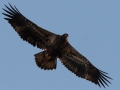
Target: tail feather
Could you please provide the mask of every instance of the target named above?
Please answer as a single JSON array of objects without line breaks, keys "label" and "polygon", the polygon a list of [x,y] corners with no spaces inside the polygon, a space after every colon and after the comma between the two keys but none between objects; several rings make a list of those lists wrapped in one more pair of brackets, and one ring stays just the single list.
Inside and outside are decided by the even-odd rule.
[{"label": "tail feather", "polygon": [[35,57],[35,61],[38,67],[42,68],[40,69],[49,70],[56,69],[56,59],[58,58],[54,57],[53,57],[49,55],[46,53],[45,52],[45,51],[38,53],[34,55]]}]

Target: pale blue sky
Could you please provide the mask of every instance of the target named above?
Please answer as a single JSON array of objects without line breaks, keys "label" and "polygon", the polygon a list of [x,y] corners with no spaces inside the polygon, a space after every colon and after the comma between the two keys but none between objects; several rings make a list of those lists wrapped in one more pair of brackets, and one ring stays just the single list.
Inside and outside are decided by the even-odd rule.
[{"label": "pale blue sky", "polygon": [[[5,12],[1,9],[6,7],[3,5],[6,4],[7,6],[10,1],[11,5],[15,5],[21,13],[29,19],[38,25],[54,33],[59,34],[68,33],[69,37],[68,39],[72,46],[78,50],[82,54],[89,59],[89,61],[93,64],[98,68],[104,71],[109,73],[109,76],[114,79],[109,81],[113,84],[109,84],[109,87],[106,87],[106,90],[120,90],[120,69],[119,71],[120,65],[120,0],[58,0],[30,0],[24,0],[24,2],[19,0],[18,1],[12,0],[0,0],[0,4],[1,12]],[[57,62],[57,69],[50,71],[45,71],[38,68],[35,63],[34,58],[34,54],[41,52],[41,50],[29,44],[21,39],[18,35],[13,29],[8,22],[2,18],[6,17],[0,14],[0,24],[1,28],[0,37],[1,46],[0,53],[0,90],[102,90],[105,88],[100,88],[96,85],[84,79],[79,78],[65,68],[59,60],[59,58]]]}]

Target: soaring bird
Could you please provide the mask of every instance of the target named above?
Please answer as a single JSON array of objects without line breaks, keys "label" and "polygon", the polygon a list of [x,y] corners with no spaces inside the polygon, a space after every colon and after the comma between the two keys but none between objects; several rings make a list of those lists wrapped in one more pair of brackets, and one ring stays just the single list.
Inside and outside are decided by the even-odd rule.
[{"label": "soaring bird", "polygon": [[3,8],[3,10],[7,13],[1,13],[7,17],[3,19],[7,20],[10,24],[23,40],[29,43],[34,46],[36,46],[39,48],[45,50],[41,52],[34,55],[35,57],[35,61],[37,66],[42,69],[47,70],[51,70],[56,69],[57,58],[61,59],[60,60],[66,68],[75,74],[76,74],[76,76],[83,78],[90,81],[94,83],[100,87],[103,86],[104,88],[106,84],[108,87],[108,83],[112,84],[111,83],[109,80],[109,79],[113,79],[108,76],[107,77],[107,73],[102,71],[94,66],[88,59],[81,54],[75,49],[70,45],[67,39],[68,35],[67,33],[63,34],[64,35],[55,34],[36,25],[36,24],[29,20],[19,12],[15,5],[14,8],[10,3],[8,8],[7,4],[6,6],[5,4],[6,9]]}]

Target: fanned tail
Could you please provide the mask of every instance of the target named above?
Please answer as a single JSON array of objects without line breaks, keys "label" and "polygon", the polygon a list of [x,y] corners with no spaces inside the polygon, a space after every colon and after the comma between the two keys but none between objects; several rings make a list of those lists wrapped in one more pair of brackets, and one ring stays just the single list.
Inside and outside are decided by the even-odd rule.
[{"label": "fanned tail", "polygon": [[42,68],[40,69],[49,70],[56,69],[56,59],[58,58],[50,56],[49,54],[44,51],[39,53],[38,53],[34,55],[35,57],[35,61],[38,67]]}]

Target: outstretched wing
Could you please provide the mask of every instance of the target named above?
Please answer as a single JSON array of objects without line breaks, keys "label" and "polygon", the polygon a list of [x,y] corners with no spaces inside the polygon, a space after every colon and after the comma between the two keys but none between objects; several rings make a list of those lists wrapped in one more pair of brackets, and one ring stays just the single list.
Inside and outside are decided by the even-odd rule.
[{"label": "outstretched wing", "polygon": [[2,9],[7,13],[1,13],[4,14],[6,17],[7,15],[7,18],[3,18],[7,20],[19,35],[22,39],[28,42],[34,46],[38,46],[37,47],[42,49],[46,49],[48,48],[50,43],[56,38],[56,34],[50,32],[40,27],[39,27],[35,24],[22,15],[15,6],[13,8],[9,3],[10,7],[9,7],[5,5],[7,9]]},{"label": "outstretched wing", "polygon": [[71,71],[79,77],[83,78],[92,82],[100,86],[101,88],[101,84],[104,88],[106,83],[107,86],[109,85],[107,83],[111,83],[107,80],[110,79],[112,79],[106,75],[107,73],[102,71],[98,69],[94,66],[82,55],[76,50],[68,43],[64,50],[62,51],[62,55],[60,56],[59,57],[62,63]]}]

